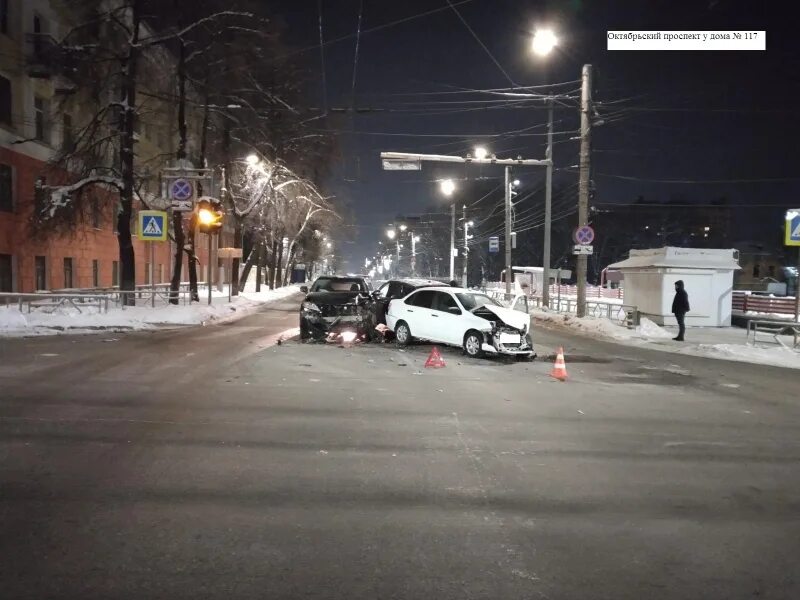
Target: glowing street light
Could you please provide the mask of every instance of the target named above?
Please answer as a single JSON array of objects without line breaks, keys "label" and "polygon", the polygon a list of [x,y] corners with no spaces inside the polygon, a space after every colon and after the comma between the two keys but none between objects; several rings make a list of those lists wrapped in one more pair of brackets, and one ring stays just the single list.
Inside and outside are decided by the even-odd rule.
[{"label": "glowing street light", "polygon": [[486,148],[481,146],[479,146],[474,149],[474,154],[475,158],[480,159],[485,159],[488,154],[488,152]]},{"label": "glowing street light", "polygon": [[558,43],[558,39],[553,30],[551,29],[540,29],[535,32],[532,41],[532,49],[534,53],[540,56],[545,56],[549,55]]},{"label": "glowing street light", "polygon": [[445,179],[440,182],[440,188],[442,192],[445,196],[451,196],[454,192],[456,188],[454,181],[451,179]]},{"label": "glowing street light", "polygon": [[254,154],[251,154],[246,157],[246,161],[249,165],[253,166],[257,164],[260,160],[258,156]]},{"label": "glowing street light", "polygon": [[405,232],[407,229],[407,225],[403,224],[404,225],[400,225],[399,228],[401,232]]},{"label": "glowing street light", "polygon": [[387,229],[386,234],[388,238],[392,240],[395,239],[396,235],[396,231],[393,229]]},{"label": "glowing street light", "polygon": [[329,250],[332,246],[332,243],[331,242],[327,242],[326,245],[326,246]]}]

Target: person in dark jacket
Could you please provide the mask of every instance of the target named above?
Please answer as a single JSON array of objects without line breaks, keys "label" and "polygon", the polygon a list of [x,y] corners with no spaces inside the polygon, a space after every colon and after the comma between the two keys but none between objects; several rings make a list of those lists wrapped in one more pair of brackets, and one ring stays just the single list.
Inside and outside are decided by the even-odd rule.
[{"label": "person in dark jacket", "polygon": [[460,284],[455,280],[451,280],[449,283],[450,287],[460,287]]},{"label": "person in dark jacket", "polygon": [[672,306],[672,312],[675,316],[679,327],[679,332],[677,337],[673,338],[676,341],[684,341],[685,327],[685,315],[690,309],[688,295],[684,288],[684,283],[681,279],[675,282],[675,289],[676,291]]}]

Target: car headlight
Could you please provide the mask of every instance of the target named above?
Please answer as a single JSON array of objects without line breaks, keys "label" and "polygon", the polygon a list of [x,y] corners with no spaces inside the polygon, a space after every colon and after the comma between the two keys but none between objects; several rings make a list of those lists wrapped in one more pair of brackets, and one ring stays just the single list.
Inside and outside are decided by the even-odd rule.
[{"label": "car headlight", "polygon": [[321,312],[320,308],[314,303],[312,302],[304,301],[302,304],[302,310],[312,312]]}]

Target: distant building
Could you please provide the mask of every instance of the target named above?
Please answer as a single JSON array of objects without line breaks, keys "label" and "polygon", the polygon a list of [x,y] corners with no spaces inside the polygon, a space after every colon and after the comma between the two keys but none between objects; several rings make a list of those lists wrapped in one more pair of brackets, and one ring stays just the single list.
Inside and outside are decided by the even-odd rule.
[{"label": "distant building", "polygon": [[[735,273],[734,284],[735,289],[744,290],[770,290],[770,284],[782,284],[778,287],[784,290],[786,282],[794,277],[794,268],[786,268],[783,253],[779,250],[772,248],[765,244],[753,241],[744,241],[733,245],[739,251],[739,263],[742,268]],[[771,286],[774,291],[776,286]]]}]

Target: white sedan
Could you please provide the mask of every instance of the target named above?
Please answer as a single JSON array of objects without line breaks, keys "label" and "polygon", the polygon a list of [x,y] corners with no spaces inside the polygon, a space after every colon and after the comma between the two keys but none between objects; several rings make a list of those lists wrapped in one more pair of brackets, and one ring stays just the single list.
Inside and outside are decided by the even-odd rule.
[{"label": "white sedan", "polygon": [[414,339],[418,339],[462,347],[467,355],[477,357],[487,354],[503,354],[524,357],[535,356],[529,331],[530,321],[528,313],[507,309],[485,294],[461,288],[445,287],[433,287],[416,290],[402,299],[391,300],[387,314],[387,326],[394,332],[398,345],[407,345]]}]

